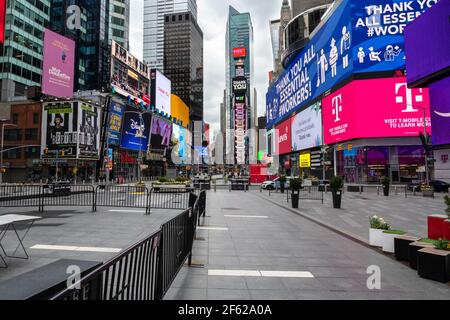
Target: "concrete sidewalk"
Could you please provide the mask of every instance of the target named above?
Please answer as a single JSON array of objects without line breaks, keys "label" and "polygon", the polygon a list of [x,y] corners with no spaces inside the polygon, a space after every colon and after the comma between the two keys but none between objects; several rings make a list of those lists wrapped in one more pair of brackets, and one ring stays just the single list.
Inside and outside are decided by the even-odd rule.
[{"label": "concrete sidewalk", "polygon": [[[281,204],[283,200],[257,192],[231,192],[218,190],[207,194],[207,217],[202,220],[202,227],[198,232],[198,238],[204,238],[194,242],[194,263],[203,264],[203,268],[183,268],[164,299],[234,299],[387,299],[450,299],[450,286],[423,279],[418,276],[416,271],[386,256],[348,239],[275,204],[269,201],[277,201]],[[381,290],[368,290],[367,285],[367,270],[369,266],[378,266],[381,270]],[[315,202],[310,204],[309,210],[318,212],[327,211],[328,198],[325,204]],[[360,220],[361,230],[368,226]],[[373,202],[361,199],[362,204]],[[399,206],[398,213],[402,212],[404,206]],[[382,209],[382,204],[376,203],[378,209]]]}]

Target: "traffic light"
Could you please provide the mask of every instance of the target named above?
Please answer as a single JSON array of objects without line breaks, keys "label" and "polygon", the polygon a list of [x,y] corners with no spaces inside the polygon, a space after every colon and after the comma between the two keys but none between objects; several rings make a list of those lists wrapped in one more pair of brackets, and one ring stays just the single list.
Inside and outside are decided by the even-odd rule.
[{"label": "traffic light", "polygon": [[2,174],[6,173],[6,168],[1,168],[0,171]]},{"label": "traffic light", "polygon": [[65,150],[61,150],[60,156],[61,155],[63,158],[65,155]]},{"label": "traffic light", "polygon": [[47,155],[48,155],[48,151],[49,151],[47,146],[44,150],[44,154]]}]

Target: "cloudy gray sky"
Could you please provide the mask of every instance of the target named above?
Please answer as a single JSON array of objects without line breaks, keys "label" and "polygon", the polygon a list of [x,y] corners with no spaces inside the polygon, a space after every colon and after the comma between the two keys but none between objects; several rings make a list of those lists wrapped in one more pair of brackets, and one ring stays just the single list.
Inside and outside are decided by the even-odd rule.
[{"label": "cloudy gray sky", "polygon": [[[273,69],[269,25],[269,20],[279,17],[282,0],[197,0],[198,10],[198,22],[204,33],[204,105],[205,121],[211,123],[215,129],[219,129],[220,113],[220,102],[222,101],[225,84],[225,37],[228,6],[231,5],[240,12],[249,12],[251,16],[254,30],[255,46],[255,80],[258,93],[258,115],[264,114],[265,104],[265,97],[268,81],[268,72]],[[131,0],[131,21],[130,40],[131,52],[142,60],[143,24],[143,9],[143,0]]]}]

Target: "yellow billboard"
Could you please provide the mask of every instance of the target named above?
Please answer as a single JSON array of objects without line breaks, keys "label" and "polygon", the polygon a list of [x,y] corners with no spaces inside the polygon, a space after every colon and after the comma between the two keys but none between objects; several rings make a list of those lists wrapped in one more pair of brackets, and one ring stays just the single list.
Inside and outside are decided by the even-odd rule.
[{"label": "yellow billboard", "polygon": [[310,168],[311,166],[311,157],[310,153],[306,153],[304,154],[300,154],[300,168]]},{"label": "yellow billboard", "polygon": [[188,127],[190,119],[189,116],[189,108],[177,95],[171,94],[171,113],[172,117],[182,121],[182,126],[186,128]]}]

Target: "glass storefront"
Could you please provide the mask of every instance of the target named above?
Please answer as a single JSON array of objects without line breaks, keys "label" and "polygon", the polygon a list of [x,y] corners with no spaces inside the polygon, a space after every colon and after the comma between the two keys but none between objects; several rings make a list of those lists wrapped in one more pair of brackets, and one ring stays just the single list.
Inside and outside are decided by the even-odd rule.
[{"label": "glass storefront", "polygon": [[379,146],[375,147],[371,147],[362,147],[337,152],[337,167],[338,175],[345,176],[345,183],[359,183],[378,184],[382,176],[388,176],[393,183],[409,183],[413,181],[422,179],[422,174],[420,169],[425,165],[425,158],[423,146]]}]

